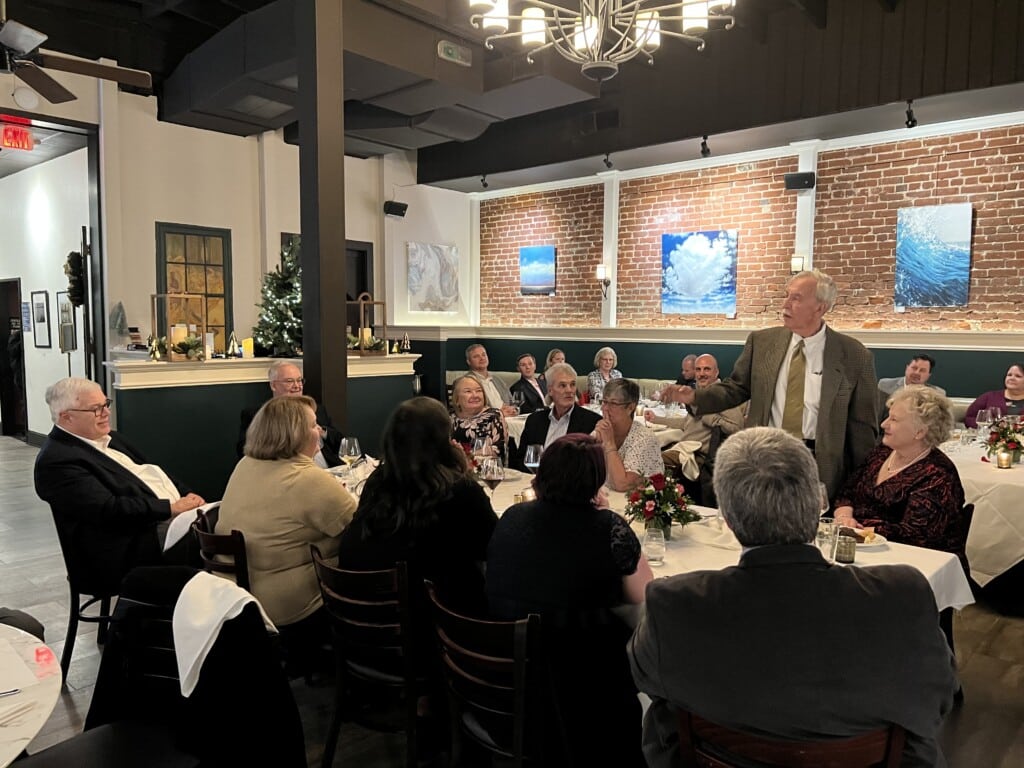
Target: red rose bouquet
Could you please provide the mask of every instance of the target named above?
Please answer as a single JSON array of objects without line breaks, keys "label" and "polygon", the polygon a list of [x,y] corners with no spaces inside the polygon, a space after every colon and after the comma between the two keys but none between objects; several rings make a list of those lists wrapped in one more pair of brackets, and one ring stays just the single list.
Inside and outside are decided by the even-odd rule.
[{"label": "red rose bouquet", "polygon": [[666,532],[666,539],[673,520],[683,525],[702,519],[700,515],[692,509],[693,501],[686,494],[682,485],[660,473],[646,478],[641,486],[629,493],[624,514],[627,519],[644,521],[647,527],[662,527]]},{"label": "red rose bouquet", "polygon": [[986,441],[987,452],[990,457],[1002,451],[1006,451],[1012,454],[1014,462],[1018,461],[1024,448],[1024,437],[1020,423],[1015,419],[1003,418],[991,424],[990,431]]}]

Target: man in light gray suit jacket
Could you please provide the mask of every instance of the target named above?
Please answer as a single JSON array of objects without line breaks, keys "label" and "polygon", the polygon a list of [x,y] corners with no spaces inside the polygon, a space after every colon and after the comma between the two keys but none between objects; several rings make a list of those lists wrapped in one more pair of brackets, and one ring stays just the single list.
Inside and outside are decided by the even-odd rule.
[{"label": "man in light gray suit jacket", "polygon": [[847,476],[861,464],[878,439],[877,384],[872,354],[857,340],[832,330],[824,322],[824,315],[834,306],[837,290],[831,278],[817,270],[801,272],[790,280],[782,310],[784,326],[751,332],[729,378],[697,392],[687,387],[669,387],[668,398],[684,403],[698,415],[719,412],[750,400],[747,425],[782,427],[787,387],[787,377],[797,343],[803,342],[806,358],[803,393],[802,427],[795,436],[803,438],[815,455],[821,481],[826,484],[830,498],[836,494]]},{"label": "man in light gray suit jacket", "polygon": [[815,463],[805,446],[782,430],[761,427],[741,431],[724,442],[717,454],[713,483],[723,516],[744,548],[737,565],[720,570],[695,571],[653,581],[646,588],[646,611],[627,648],[636,687],[653,699],[644,719],[643,747],[649,768],[674,768],[680,764],[677,733],[678,708],[731,728],[794,740],[821,740],[851,736],[897,724],[908,732],[901,765],[933,768],[946,765],[935,738],[956,690],[955,662],[939,626],[935,596],[924,574],[909,565],[850,567],[829,564],[813,544],[820,512]]}]

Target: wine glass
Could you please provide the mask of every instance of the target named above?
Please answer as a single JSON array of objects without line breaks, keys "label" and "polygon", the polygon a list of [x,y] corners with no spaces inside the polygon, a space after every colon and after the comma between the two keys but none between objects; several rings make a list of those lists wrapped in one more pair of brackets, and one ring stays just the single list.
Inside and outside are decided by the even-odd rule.
[{"label": "wine glass", "polygon": [[511,393],[511,405],[516,408],[517,411],[520,411],[524,403],[524,393],[518,390]]},{"label": "wine glass", "polygon": [[830,503],[829,496],[826,484],[823,482],[818,482],[821,511],[821,515],[826,516],[830,508]]},{"label": "wine glass", "polygon": [[358,438],[352,437],[344,437],[340,443],[339,457],[345,464],[351,468],[362,456],[362,450]]},{"label": "wine glass", "polygon": [[543,451],[543,445],[539,444],[532,444],[527,446],[524,456],[524,465],[531,473],[535,473],[539,465],[540,458]]},{"label": "wine glass", "polygon": [[489,437],[478,437],[474,439],[471,451],[474,458],[479,462],[492,457],[493,455],[491,443]]},{"label": "wine glass", "polygon": [[992,411],[988,408],[980,408],[976,415],[976,421],[978,428],[978,437],[980,442],[985,443],[988,439],[989,428],[992,422]]},{"label": "wine glass", "polygon": [[500,460],[496,458],[487,458],[482,462],[480,473],[480,477],[490,490],[492,501],[496,487],[504,480],[504,468]]}]

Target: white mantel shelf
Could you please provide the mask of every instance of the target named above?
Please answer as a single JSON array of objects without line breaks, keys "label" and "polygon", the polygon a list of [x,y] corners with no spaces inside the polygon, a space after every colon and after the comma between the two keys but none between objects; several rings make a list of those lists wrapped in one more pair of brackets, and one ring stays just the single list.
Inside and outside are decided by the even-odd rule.
[{"label": "white mantel shelf", "polygon": [[[113,381],[113,387],[119,390],[266,382],[270,364],[279,358],[237,358],[233,359],[217,359],[204,362],[176,362],[125,360],[110,361],[105,363]],[[350,379],[371,377],[410,376],[414,374],[413,364],[421,356],[415,353],[383,356],[348,356],[347,361],[348,375]],[[292,361],[299,365],[303,362],[299,359]]]}]

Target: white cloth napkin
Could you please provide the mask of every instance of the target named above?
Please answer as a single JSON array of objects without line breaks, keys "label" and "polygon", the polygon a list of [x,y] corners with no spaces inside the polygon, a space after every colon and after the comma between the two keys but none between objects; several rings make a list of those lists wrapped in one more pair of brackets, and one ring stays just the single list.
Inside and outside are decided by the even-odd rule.
[{"label": "white cloth napkin", "polygon": [[201,511],[205,513],[220,506],[221,501],[207,503],[193,510],[181,513],[172,518],[168,526],[163,546],[163,551],[166,551],[187,535],[192,524],[198,517],[198,512]]},{"label": "white cloth napkin", "polygon": [[667,452],[677,454],[682,473],[688,480],[696,480],[700,472],[700,468],[697,463],[696,458],[696,453],[701,449],[702,445],[699,441],[685,440],[676,443],[666,450]]},{"label": "white cloth napkin", "polygon": [[710,519],[701,523],[691,523],[684,526],[683,535],[703,545],[737,551],[741,550],[741,546],[732,531],[723,522],[720,530],[716,519]]},{"label": "white cloth napkin", "polygon": [[182,695],[188,697],[197,685],[202,666],[208,653],[215,643],[224,622],[237,617],[250,600],[258,605],[267,629],[273,632],[278,631],[259,603],[251,594],[228,579],[218,577],[206,572],[200,572],[186,583],[175,605],[172,626]]}]

